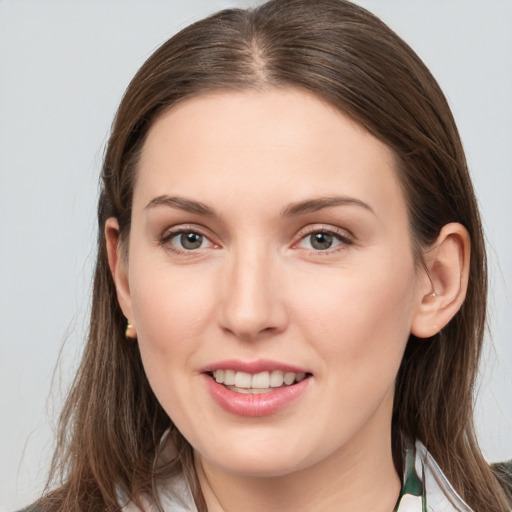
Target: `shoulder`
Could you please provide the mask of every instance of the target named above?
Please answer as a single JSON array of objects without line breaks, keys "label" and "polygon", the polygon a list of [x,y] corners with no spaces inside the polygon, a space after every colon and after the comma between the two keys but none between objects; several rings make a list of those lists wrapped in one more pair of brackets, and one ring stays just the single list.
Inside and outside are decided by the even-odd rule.
[{"label": "shoulder", "polygon": [[507,488],[510,493],[512,493],[512,460],[505,462],[497,463],[490,465],[494,473],[499,477],[500,481],[505,488]]}]

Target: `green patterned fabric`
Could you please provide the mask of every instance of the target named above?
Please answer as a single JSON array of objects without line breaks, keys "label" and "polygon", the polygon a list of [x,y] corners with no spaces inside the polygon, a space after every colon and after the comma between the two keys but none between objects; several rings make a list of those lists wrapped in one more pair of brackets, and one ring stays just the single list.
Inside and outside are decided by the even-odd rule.
[{"label": "green patterned fabric", "polygon": [[397,512],[404,509],[400,504],[404,504],[407,502],[416,504],[416,508],[419,510],[418,506],[421,502],[421,510],[426,511],[426,502],[425,487],[417,472],[415,467],[416,459],[416,449],[410,449],[406,451],[403,484],[397,503],[393,512]]}]

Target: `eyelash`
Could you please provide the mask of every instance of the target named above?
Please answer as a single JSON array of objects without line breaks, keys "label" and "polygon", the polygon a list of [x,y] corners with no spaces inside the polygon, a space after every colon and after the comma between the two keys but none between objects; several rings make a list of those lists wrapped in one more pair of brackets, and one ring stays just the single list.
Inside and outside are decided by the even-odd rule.
[{"label": "eyelash", "polygon": [[[353,244],[353,238],[347,235],[346,230],[338,230],[331,227],[328,228],[320,226],[311,226],[301,233],[298,242],[294,243],[293,247],[296,248],[309,237],[313,235],[326,235],[335,238],[339,243],[333,247],[329,247],[324,250],[312,248],[304,248],[314,254],[319,254],[328,255],[343,249]],[[203,238],[201,244],[206,240],[211,246],[215,247],[215,245],[205,233],[196,227],[182,226],[178,228],[166,231],[159,240],[159,244],[175,254],[189,256],[196,252],[200,247],[192,249],[181,248],[177,248],[176,245],[171,243],[173,239],[181,235],[197,235]]]},{"label": "eyelash", "polygon": [[349,234],[348,234],[346,230],[336,229],[332,227],[316,226],[310,226],[305,231],[300,234],[300,240],[293,246],[297,246],[302,242],[308,239],[307,238],[317,234],[330,236],[337,240],[340,243],[332,248],[330,247],[324,250],[316,249],[312,247],[310,248],[304,248],[315,254],[328,255],[346,248],[354,243],[353,237]]}]

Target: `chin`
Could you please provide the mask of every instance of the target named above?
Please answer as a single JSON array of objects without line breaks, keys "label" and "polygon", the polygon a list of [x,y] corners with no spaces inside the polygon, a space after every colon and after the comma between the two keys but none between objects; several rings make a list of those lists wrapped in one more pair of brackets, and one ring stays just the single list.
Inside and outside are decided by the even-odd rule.
[{"label": "chin", "polygon": [[296,472],[308,466],[306,464],[302,465],[296,460],[283,460],[275,456],[268,455],[268,457],[248,460],[247,457],[224,459],[221,460],[219,465],[224,471],[244,477],[257,478],[273,478],[282,477]]},{"label": "chin", "polygon": [[[314,454],[316,450],[312,449],[308,455],[305,443],[289,440],[286,444],[274,438],[273,442],[253,442],[248,444],[246,439],[242,444],[230,442],[228,448],[224,442],[218,449],[211,443],[201,454],[201,458],[208,460],[209,464],[216,466],[229,473],[245,477],[264,478],[281,477],[302,470],[315,463]],[[302,450],[297,449],[302,443]]]}]

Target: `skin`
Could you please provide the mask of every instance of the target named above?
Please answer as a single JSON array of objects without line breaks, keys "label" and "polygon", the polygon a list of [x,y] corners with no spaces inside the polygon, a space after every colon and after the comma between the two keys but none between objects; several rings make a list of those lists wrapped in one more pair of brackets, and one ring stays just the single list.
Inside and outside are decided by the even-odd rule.
[{"label": "skin", "polygon": [[[118,255],[118,229],[116,219],[107,221],[106,234],[111,266],[123,312],[136,329],[144,367],[157,399],[195,450],[196,470],[210,512],[245,511],[392,511],[401,486],[392,461],[390,437],[394,382],[410,332],[423,337],[431,336],[451,318],[464,298],[469,252],[468,236],[459,224],[445,226],[435,246],[425,253],[428,273],[413,259],[407,209],[390,149],[330,105],[303,91],[291,89],[254,92],[208,94],[184,101],[159,118],[151,128],[141,156],[134,192],[128,262]],[[222,409],[209,395],[202,370],[205,366],[226,359],[253,361],[264,358],[295,365],[311,374],[305,393],[277,413],[255,418],[237,416]],[[293,204],[343,197],[345,202],[297,211]],[[311,233],[332,233],[332,247],[313,248]],[[201,234],[198,249],[184,249],[180,232]],[[205,205],[211,212],[192,211],[183,199]]]}]

